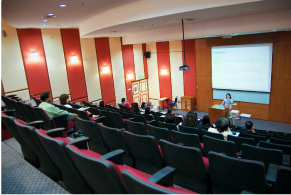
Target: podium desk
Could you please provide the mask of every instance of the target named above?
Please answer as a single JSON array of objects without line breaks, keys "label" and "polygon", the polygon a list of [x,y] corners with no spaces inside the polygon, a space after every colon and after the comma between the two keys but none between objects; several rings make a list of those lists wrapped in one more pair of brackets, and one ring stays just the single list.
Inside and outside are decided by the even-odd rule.
[{"label": "podium desk", "polygon": [[193,111],[195,109],[194,104],[194,97],[192,96],[182,96],[181,99],[181,110],[184,111]]},{"label": "podium desk", "polygon": [[224,106],[218,105],[214,105],[210,107],[209,108],[209,114],[210,122],[211,124],[215,124],[217,118],[222,117],[226,117],[229,112],[229,106],[228,108],[224,108]]}]

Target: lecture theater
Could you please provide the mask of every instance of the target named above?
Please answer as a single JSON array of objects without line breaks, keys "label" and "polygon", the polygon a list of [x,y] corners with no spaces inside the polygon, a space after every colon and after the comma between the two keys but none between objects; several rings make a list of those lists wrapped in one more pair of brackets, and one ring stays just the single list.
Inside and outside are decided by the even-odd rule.
[{"label": "lecture theater", "polygon": [[1,0],[1,194],[192,194],[291,194],[291,0]]}]

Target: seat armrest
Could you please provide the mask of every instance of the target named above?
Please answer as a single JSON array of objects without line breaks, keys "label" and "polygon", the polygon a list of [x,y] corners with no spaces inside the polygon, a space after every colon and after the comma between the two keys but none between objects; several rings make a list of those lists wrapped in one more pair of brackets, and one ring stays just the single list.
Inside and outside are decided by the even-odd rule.
[{"label": "seat armrest", "polygon": [[168,166],[165,167],[157,172],[151,176],[148,180],[157,184],[159,184],[165,186],[172,186],[173,184],[173,176],[176,171],[176,169],[172,167]]},{"label": "seat armrest", "polygon": [[56,129],[47,130],[46,133],[48,135],[51,137],[63,137],[63,132],[67,130],[64,128],[54,128]]},{"label": "seat armrest", "polygon": [[73,145],[81,149],[88,149],[87,144],[88,143],[90,139],[87,137],[80,137],[76,139],[69,142],[68,145]]},{"label": "seat armrest", "polygon": [[177,143],[177,145],[184,146],[184,143]]},{"label": "seat armrest", "polygon": [[118,150],[115,150],[104,155],[100,157],[102,159],[111,161],[115,163],[115,164],[119,164],[122,165],[123,163],[123,156],[125,153],[125,151],[121,149],[116,149]]},{"label": "seat armrest", "polygon": [[1,111],[3,112],[9,116],[13,116],[15,112],[15,109],[12,109],[8,110]]},{"label": "seat armrest", "polygon": [[26,123],[26,125],[30,126],[34,126],[38,128],[40,128],[40,124],[41,125],[46,123],[42,120],[37,120],[39,121],[34,121]]},{"label": "seat armrest", "polygon": [[103,122],[103,120],[107,117],[103,116],[100,116],[97,118],[93,120],[98,123],[99,122]]},{"label": "seat armrest", "polygon": [[279,166],[280,165],[272,164],[273,163],[269,164],[269,166],[266,179],[267,181],[267,182],[271,183],[275,183],[276,181],[278,168]]}]

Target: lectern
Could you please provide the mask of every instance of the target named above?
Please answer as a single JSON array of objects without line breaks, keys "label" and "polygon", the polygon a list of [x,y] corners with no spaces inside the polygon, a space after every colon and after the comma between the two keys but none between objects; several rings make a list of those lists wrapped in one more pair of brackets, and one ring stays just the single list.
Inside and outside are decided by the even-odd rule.
[{"label": "lectern", "polygon": [[224,106],[220,105],[214,105],[210,107],[209,110],[209,114],[210,122],[211,124],[215,124],[217,118],[222,117],[226,117],[229,112],[229,106],[228,108],[224,108]]}]

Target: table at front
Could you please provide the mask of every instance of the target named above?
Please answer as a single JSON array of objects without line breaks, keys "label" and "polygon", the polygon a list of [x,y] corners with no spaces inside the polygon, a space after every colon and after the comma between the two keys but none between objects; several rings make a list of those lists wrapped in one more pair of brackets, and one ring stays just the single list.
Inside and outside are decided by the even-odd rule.
[{"label": "table at front", "polygon": [[210,122],[211,124],[215,124],[217,118],[222,117],[226,117],[226,116],[229,112],[229,106],[228,108],[224,108],[223,106],[218,105],[214,105],[210,107],[209,108],[209,114]]}]

